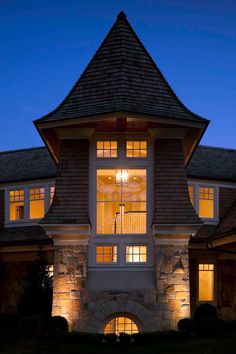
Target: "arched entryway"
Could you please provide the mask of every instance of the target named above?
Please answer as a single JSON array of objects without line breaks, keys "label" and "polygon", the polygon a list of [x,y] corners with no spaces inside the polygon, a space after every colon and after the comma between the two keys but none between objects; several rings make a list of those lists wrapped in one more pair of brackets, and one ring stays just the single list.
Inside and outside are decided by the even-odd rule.
[{"label": "arched entryway", "polygon": [[111,334],[115,333],[116,335],[120,335],[121,333],[125,333],[130,335],[139,332],[139,330],[137,322],[133,318],[131,319],[129,315],[125,314],[118,314],[112,317],[110,317],[105,323],[104,330],[104,334]]}]

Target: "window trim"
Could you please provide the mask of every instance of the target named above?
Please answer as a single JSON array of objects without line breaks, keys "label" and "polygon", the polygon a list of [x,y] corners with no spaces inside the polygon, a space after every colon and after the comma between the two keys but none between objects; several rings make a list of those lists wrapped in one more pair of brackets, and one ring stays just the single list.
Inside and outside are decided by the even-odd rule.
[{"label": "window trim", "polygon": [[[107,266],[116,265],[119,263],[119,248],[117,244],[112,244],[104,243],[102,244],[96,244],[94,248],[95,252],[95,264],[99,266],[104,266],[109,265]],[[97,247],[116,247],[116,262],[97,262]]]},{"label": "window trim", "polygon": [[[196,272],[196,276],[197,280],[196,285],[196,303],[200,305],[201,304],[205,303],[209,303],[213,305],[216,305],[218,301],[218,291],[217,293],[218,287],[218,265],[216,260],[214,259],[198,259],[196,263],[197,263]],[[214,272],[213,270],[214,278],[213,277],[214,284],[214,299],[210,301],[211,300],[199,300],[199,264],[213,264],[214,266]]]},{"label": "window trim", "polygon": [[[52,181],[48,182],[43,182],[43,183],[39,181],[38,183],[17,184],[9,185],[4,188],[5,196],[4,209],[5,207],[5,227],[20,226],[25,226],[26,224],[33,225],[37,225],[42,218],[36,218],[30,219],[30,189],[44,188],[44,216],[48,210],[50,206],[50,187],[56,185]],[[10,220],[10,191],[19,189],[24,190],[24,219],[20,220]]]},{"label": "window trim", "polygon": [[208,182],[193,182],[189,181],[187,186],[192,186],[193,188],[193,206],[197,214],[199,215],[199,189],[202,188],[213,188],[214,192],[214,199],[213,203],[214,213],[214,217],[212,218],[207,218],[201,217],[199,216],[204,223],[207,224],[214,224],[218,222],[219,218],[219,186]]},{"label": "window trim", "polygon": [[[140,137],[136,138],[126,138],[124,139],[125,151],[125,158],[129,161],[136,160],[134,161],[141,160],[145,160],[149,158],[149,142],[147,138],[143,138]],[[144,157],[133,157],[135,156],[129,157],[127,155],[127,142],[146,142],[146,156]],[[138,149],[141,150],[143,149]]]},{"label": "window trim", "polygon": [[131,168],[121,168],[119,169],[124,169],[135,170],[142,169],[146,171],[146,231],[147,232],[138,234],[139,233],[129,233],[117,234],[113,233],[105,234],[97,233],[97,171],[100,170],[107,170],[105,169],[112,170],[110,169],[116,170],[120,168],[110,167],[105,167],[105,168],[98,166],[100,167],[95,167],[95,181],[94,202],[94,210],[93,208],[94,216],[94,233],[95,237],[105,237],[109,236],[114,238],[119,237],[128,238],[126,237],[132,236],[136,237],[138,236],[142,236],[147,237],[148,231],[148,217],[149,213],[148,198],[149,197],[148,190],[148,183],[149,175],[148,177],[149,172],[147,167],[140,167],[140,168],[135,166]]},{"label": "window trim", "polygon": [[[95,145],[95,156],[97,160],[102,160],[104,161],[109,160],[113,160],[113,161],[118,159],[119,157],[119,143],[118,139],[114,137],[114,139],[108,138],[104,139],[101,137],[100,139],[99,136],[96,140]],[[107,157],[103,156],[101,157],[97,156],[97,150],[101,150],[102,149],[97,149],[97,143],[99,142],[116,142],[117,144],[117,150],[116,148],[117,156],[115,157],[111,157],[113,156]],[[111,151],[114,149],[108,149]]]},{"label": "window trim", "polygon": [[[126,244],[125,245],[125,264],[128,265],[145,265],[149,263],[149,249],[148,244],[135,243],[133,244],[128,243]],[[127,247],[142,247],[142,246],[146,247],[146,261],[144,262],[127,262],[127,256],[126,251]]]}]

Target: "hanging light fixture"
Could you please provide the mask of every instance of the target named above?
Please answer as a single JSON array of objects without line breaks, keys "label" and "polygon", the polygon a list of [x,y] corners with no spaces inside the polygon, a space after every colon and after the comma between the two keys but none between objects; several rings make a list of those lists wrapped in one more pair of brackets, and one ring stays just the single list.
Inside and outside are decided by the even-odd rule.
[{"label": "hanging light fixture", "polygon": [[126,185],[128,184],[129,174],[128,176],[128,171],[126,170],[120,170],[116,171],[116,184],[119,185],[122,183],[122,185]]}]

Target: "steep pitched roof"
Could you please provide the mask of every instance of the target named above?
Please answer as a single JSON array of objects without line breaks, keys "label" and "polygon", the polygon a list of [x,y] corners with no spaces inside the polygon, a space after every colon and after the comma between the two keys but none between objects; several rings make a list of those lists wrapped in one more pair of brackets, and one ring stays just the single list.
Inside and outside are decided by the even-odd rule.
[{"label": "steep pitched roof", "polygon": [[148,53],[127,20],[125,14],[121,12],[105,39],[80,78],[71,91],[61,104],[53,111],[35,122],[47,122],[114,112],[130,112],[198,122],[207,123],[208,121],[193,113],[187,109],[177,97]]},{"label": "steep pitched roof", "polygon": [[188,176],[194,178],[201,178],[213,180],[232,181],[236,181],[236,150],[223,148],[204,146],[199,146],[196,150],[188,166]]}]

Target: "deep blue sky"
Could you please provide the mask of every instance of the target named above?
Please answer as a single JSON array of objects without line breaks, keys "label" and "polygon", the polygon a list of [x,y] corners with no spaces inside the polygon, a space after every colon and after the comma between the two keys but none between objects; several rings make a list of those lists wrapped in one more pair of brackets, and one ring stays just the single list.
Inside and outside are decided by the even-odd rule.
[{"label": "deep blue sky", "polygon": [[193,111],[212,121],[201,143],[209,145],[236,148],[236,0],[230,0],[124,0],[83,1],[63,0],[0,0],[0,149],[5,150],[42,145],[42,141],[32,123],[34,119],[41,117],[56,107],[62,100],[79,77],[115,20],[118,12],[124,9],[131,24],[149,52],[180,99]]}]

